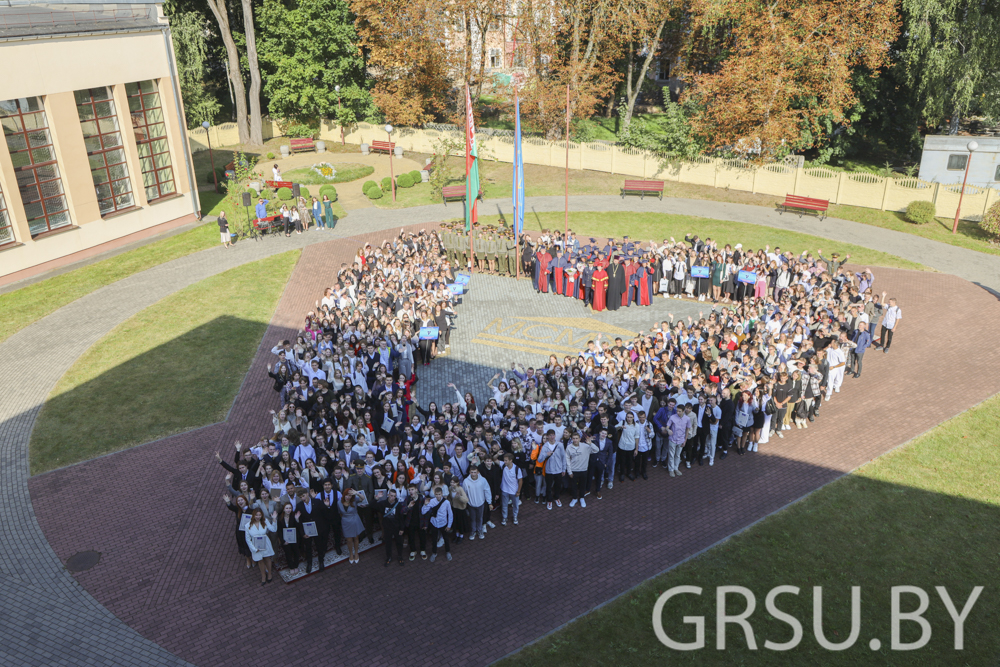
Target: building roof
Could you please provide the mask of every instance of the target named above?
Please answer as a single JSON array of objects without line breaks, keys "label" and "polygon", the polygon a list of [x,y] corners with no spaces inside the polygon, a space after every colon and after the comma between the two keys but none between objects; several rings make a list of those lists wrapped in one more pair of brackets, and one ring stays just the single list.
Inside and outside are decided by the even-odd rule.
[{"label": "building roof", "polygon": [[163,0],[134,0],[128,3],[95,2],[91,0],[71,0],[55,3],[30,2],[25,0],[0,0],[0,40],[71,34],[133,30],[139,28],[156,28],[159,24],[158,6]]},{"label": "building roof", "polygon": [[974,140],[979,146],[978,151],[1000,152],[1000,137],[977,135],[927,135],[924,139],[923,151],[966,152],[968,143]]}]

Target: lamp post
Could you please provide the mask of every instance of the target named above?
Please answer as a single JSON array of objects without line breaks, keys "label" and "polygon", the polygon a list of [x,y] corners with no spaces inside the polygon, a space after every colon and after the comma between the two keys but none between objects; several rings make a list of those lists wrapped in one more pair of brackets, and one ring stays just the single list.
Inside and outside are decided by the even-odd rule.
[{"label": "lamp post", "polygon": [[[335,85],[335,92],[338,98],[338,116],[340,115],[341,107],[341,98],[339,94],[340,89],[340,85]],[[338,117],[338,122],[341,126],[341,130],[342,146],[346,145],[345,144],[345,138],[343,125],[341,120]]]},{"label": "lamp post", "polygon": [[391,135],[393,128],[389,123],[384,128],[387,133],[389,141],[389,149],[390,173],[393,202],[396,202],[396,189],[394,177],[393,164],[392,159],[394,150],[394,146],[392,144]]},{"label": "lamp post", "polygon": [[206,132],[206,137],[210,155],[215,192],[218,193],[217,173],[214,164],[214,154],[211,145],[209,132],[210,124],[208,121],[203,121],[202,126]]},{"label": "lamp post", "polygon": [[961,189],[960,193],[960,197],[954,220],[952,234],[956,234],[958,228],[961,206],[964,195],[965,187],[971,161],[972,154],[978,147],[978,143],[975,141],[970,141],[967,145],[967,147],[969,154],[967,161]]}]

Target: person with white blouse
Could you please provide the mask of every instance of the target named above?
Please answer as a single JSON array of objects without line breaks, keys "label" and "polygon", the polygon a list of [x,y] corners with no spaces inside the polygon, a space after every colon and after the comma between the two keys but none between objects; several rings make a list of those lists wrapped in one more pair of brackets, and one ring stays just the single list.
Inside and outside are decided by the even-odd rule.
[{"label": "person with white blouse", "polygon": [[276,531],[276,525],[277,511],[273,512],[270,518],[265,518],[264,511],[259,507],[255,507],[252,513],[250,522],[245,531],[245,537],[253,560],[258,563],[261,575],[261,585],[271,582],[272,560],[274,553],[273,546],[267,533]]}]

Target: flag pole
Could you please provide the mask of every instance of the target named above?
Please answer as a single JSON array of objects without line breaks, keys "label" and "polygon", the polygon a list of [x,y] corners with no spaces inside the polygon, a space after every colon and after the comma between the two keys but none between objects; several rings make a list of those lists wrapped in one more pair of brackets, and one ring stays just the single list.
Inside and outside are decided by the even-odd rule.
[{"label": "flag pole", "polygon": [[[513,168],[514,173],[513,182],[513,223],[515,234],[516,251],[517,255],[515,260],[516,266],[516,279],[519,280],[520,276],[520,241],[522,233],[518,224],[518,184],[517,155],[519,148],[515,136]],[[518,98],[516,84],[514,89],[515,99],[515,108],[518,109]],[[520,119],[515,119],[516,122]]]},{"label": "flag pole", "polygon": [[565,182],[565,222],[564,245],[564,253],[567,249],[568,235],[568,196],[569,174],[570,127],[570,87],[567,83],[566,90],[566,159]]},{"label": "flag pole", "polygon": [[[471,167],[469,159],[469,154],[471,149],[470,140],[470,129],[468,123],[470,109],[466,108],[466,126],[465,130],[466,138],[466,154],[465,158],[466,166],[466,178],[467,192],[464,203],[467,222],[470,246],[469,259],[469,266],[470,274],[474,274],[475,257],[473,247],[473,238],[472,217],[470,205],[468,201],[468,183],[470,176],[470,171]],[[466,81],[466,104],[468,105],[470,94],[468,83]]]}]

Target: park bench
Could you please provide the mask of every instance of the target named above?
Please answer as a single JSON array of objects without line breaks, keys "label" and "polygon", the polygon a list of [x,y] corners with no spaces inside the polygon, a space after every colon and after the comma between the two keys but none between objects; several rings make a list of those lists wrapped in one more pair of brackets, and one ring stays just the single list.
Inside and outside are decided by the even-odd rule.
[{"label": "park bench", "polygon": [[311,138],[294,138],[290,140],[290,149],[292,153],[313,150],[315,149],[315,141]]},{"label": "park bench", "polygon": [[389,153],[395,150],[395,142],[381,141],[376,140],[371,142],[370,149],[373,152],[382,152]]},{"label": "park bench", "polygon": [[628,180],[626,180],[621,190],[621,195],[624,200],[625,194],[639,194],[642,199],[646,193],[657,194],[662,201],[664,186],[664,181]]},{"label": "park bench", "polygon": [[825,200],[794,195],[787,194],[785,200],[781,203],[782,213],[789,209],[796,209],[800,211],[800,216],[805,213],[813,210],[821,219],[825,218],[829,205],[829,201]]},{"label": "park bench", "polygon": [[262,235],[276,229],[280,229],[281,225],[281,214],[277,214],[253,220],[253,225]]},{"label": "park bench", "polygon": [[[442,196],[443,202],[445,205],[449,201],[465,201],[466,197],[466,185],[459,185],[457,186],[447,186],[442,188]],[[477,198],[481,201],[483,200],[483,192],[480,188]]]}]

